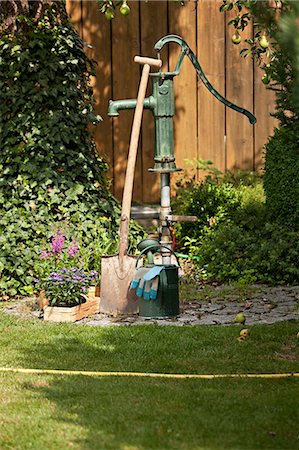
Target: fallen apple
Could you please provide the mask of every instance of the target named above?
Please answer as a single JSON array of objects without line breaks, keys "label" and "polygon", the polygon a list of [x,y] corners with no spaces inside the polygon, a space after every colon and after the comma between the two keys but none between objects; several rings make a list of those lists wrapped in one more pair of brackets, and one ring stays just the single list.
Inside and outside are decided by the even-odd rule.
[{"label": "fallen apple", "polygon": [[244,314],[243,313],[239,313],[235,316],[234,321],[236,323],[240,323],[244,325],[246,320],[246,318]]},{"label": "fallen apple", "polygon": [[246,338],[250,336],[250,334],[249,329],[242,329],[240,332],[240,337],[242,338]]}]

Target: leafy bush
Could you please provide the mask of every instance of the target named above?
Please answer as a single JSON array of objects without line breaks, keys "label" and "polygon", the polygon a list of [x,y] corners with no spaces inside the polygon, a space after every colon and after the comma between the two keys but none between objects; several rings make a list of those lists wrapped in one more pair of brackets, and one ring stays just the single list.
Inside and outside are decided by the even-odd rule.
[{"label": "leafy bush", "polygon": [[176,225],[176,236],[181,243],[185,245],[193,239],[199,240],[213,228],[230,219],[236,211],[240,201],[240,195],[230,182],[222,183],[222,173],[211,166],[211,162],[207,162],[200,160],[195,160],[196,168],[202,171],[206,174],[206,178],[199,183],[195,181],[194,166],[189,172],[185,173],[185,177],[177,183],[176,196],[174,199],[173,206],[174,211],[180,214],[193,215],[197,216],[198,220],[194,223],[183,222]]},{"label": "leafy bush", "polygon": [[[41,18],[36,21],[25,15],[17,17],[18,26],[16,33],[4,32],[0,38],[0,58],[1,62],[0,83],[0,139],[1,143],[0,162],[0,295],[12,296],[18,294],[33,293],[34,267],[39,257],[39,249],[45,245],[60,223],[70,237],[75,236],[81,247],[86,249],[85,258],[87,268],[99,270],[99,256],[114,245],[117,239],[119,205],[109,192],[105,174],[107,165],[98,155],[89,128],[101,118],[94,116],[92,90],[88,82],[93,72],[93,65],[84,52],[84,45],[69,22],[66,14],[61,13],[61,6],[57,14],[58,3],[47,8]],[[135,226],[133,234],[139,234],[139,228]]]},{"label": "leafy bush", "polygon": [[265,190],[267,198],[267,208],[272,219],[289,226],[293,229],[299,230],[299,139],[299,125],[298,123],[276,129],[274,134],[269,140],[266,146],[265,175],[264,180]]},{"label": "leafy bush", "polygon": [[220,282],[238,282],[244,284],[249,284],[259,282],[263,283],[276,284],[298,283],[299,277],[298,259],[299,255],[299,234],[284,227],[268,223],[264,223],[258,228],[247,229],[243,226],[235,223],[221,225],[214,233],[206,236],[197,251],[200,256],[198,264],[203,278]]},{"label": "leafy bush", "polygon": [[178,189],[178,197],[175,202],[177,214],[196,214],[199,218],[198,222],[177,225],[176,234],[184,250],[192,256],[196,256],[195,264],[200,278],[207,281],[228,282],[237,282],[245,284],[259,282],[276,284],[281,283],[297,283],[299,279],[298,261],[299,257],[299,233],[286,227],[270,221],[265,202],[265,196],[261,178],[253,174],[243,173],[233,174],[229,173],[221,178],[214,179],[210,176],[199,183],[189,180],[189,190],[184,190],[182,185]]}]

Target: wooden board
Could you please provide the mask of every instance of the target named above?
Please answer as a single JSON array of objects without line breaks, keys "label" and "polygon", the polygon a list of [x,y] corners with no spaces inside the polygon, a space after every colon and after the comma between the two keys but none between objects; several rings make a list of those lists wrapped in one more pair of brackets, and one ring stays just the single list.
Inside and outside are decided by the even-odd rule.
[{"label": "wooden board", "polygon": [[[222,3],[221,0],[207,0],[198,4],[198,14],[197,18],[198,26],[198,60],[206,76],[210,82],[218,92],[225,96],[225,16],[219,12],[219,8]],[[198,83],[198,131],[199,135],[198,158],[205,160],[211,160],[215,166],[221,171],[225,170],[226,155],[225,136],[225,106],[211,94],[200,80]]]},{"label": "wooden board", "polygon": [[82,16],[84,25],[83,32],[83,39],[85,43],[93,47],[86,50],[90,58],[95,61],[96,74],[91,80],[91,84],[93,88],[95,100],[95,113],[100,115],[104,121],[99,123],[91,130],[94,135],[98,151],[108,163],[110,168],[109,175],[112,179],[114,162],[112,132],[112,120],[108,115],[108,103],[112,96],[111,52],[111,24],[99,10],[97,2],[93,1],[86,1],[82,3]]},{"label": "wooden board", "polygon": [[66,9],[69,17],[71,21],[78,33],[81,38],[82,38],[83,25],[82,20],[82,4],[81,0],[66,0]]},{"label": "wooden board", "polygon": [[[175,104],[174,131],[175,155],[177,168],[182,168],[186,167],[186,160],[190,161],[197,158],[197,79],[195,70],[188,57],[185,57],[183,63],[180,75],[174,78]],[[196,38],[196,24],[197,6],[194,1],[185,2],[185,6],[181,6],[180,2],[173,2],[168,2],[169,10],[169,33],[181,36],[195,53],[197,45]],[[169,70],[173,71],[177,62],[181,48],[176,44],[169,45]],[[172,177],[173,181],[176,178]]]},{"label": "wooden board", "polygon": [[[167,34],[167,2],[163,1],[151,1],[147,2],[140,2],[141,8],[140,20],[141,42],[141,54],[144,56],[149,56],[156,58],[157,54],[153,48],[156,42],[162,37]],[[147,171],[154,166],[155,141],[154,118],[152,112],[148,111],[144,111],[143,117],[142,134],[142,187],[143,201],[150,203],[159,202],[160,196],[160,179],[159,175]],[[164,64],[161,71],[168,70],[168,58],[163,55]],[[148,95],[152,94],[151,80],[149,81]]]},{"label": "wooden board", "polygon": [[[118,13],[112,22],[112,65],[113,69],[112,76],[112,95],[114,100],[136,98],[137,96],[140,79],[140,66],[133,61],[135,55],[140,55],[139,14],[139,2],[130,2],[131,13],[125,18]],[[121,199],[123,190],[128,151],[133,118],[133,111],[120,111],[120,115],[113,119],[113,139],[114,161],[114,192],[117,198]],[[142,201],[141,151],[139,145],[135,175],[133,196],[135,201]]]},{"label": "wooden board", "polygon": [[[244,48],[244,44],[234,45],[231,40],[235,28],[226,26],[226,96],[228,100],[241,107],[245,108],[251,112],[254,110],[253,103],[254,94],[253,87],[253,62],[251,58],[244,58],[240,57],[240,50]],[[250,124],[247,117],[227,107],[226,112],[227,157],[226,167],[230,170],[240,168],[249,170],[253,170],[254,166],[253,157],[253,150],[254,144],[253,140],[254,134],[253,125]],[[252,36],[252,24],[249,24],[246,29],[242,32],[242,38],[245,39]],[[226,15],[226,23],[235,16],[233,11]]]}]

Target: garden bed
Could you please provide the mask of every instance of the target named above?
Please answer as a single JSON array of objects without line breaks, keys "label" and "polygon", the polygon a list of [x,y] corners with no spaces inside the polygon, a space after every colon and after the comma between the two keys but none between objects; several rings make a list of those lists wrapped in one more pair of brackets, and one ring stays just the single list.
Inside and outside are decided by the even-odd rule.
[{"label": "garden bed", "polygon": [[[137,315],[118,317],[114,317],[95,312],[92,316],[83,318],[80,323],[96,326],[125,325],[151,323],[156,323],[160,325],[174,325],[178,326],[199,325],[227,325],[232,324],[236,313],[243,311],[246,316],[246,325],[261,324],[269,324],[282,321],[295,320],[299,318],[299,286],[285,286],[273,287],[258,285],[240,289],[232,286],[202,286],[183,284],[180,289],[181,309],[179,318],[173,319],[154,319],[142,318]],[[15,314],[25,317],[43,317],[43,310],[38,308],[37,299],[32,297],[23,299],[17,302],[9,302],[5,309],[7,313]]]}]

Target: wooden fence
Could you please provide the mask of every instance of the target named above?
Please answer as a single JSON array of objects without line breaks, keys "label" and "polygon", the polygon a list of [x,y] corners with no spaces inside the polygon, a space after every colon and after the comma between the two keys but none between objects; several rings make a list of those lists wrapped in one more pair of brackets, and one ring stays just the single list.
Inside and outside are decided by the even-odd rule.
[{"label": "wooden fence", "polygon": [[[231,41],[232,29],[226,25],[231,15],[218,12],[221,0],[186,1],[183,7],[179,1],[130,1],[131,13],[125,18],[119,14],[110,22],[99,12],[96,1],[67,0],[67,6],[70,17],[84,41],[94,47],[87,52],[97,61],[97,75],[93,81],[97,113],[104,117],[94,133],[99,152],[107,159],[110,165],[110,174],[113,179],[113,193],[121,199],[133,111],[121,111],[119,117],[112,119],[107,116],[108,100],[114,99],[136,98],[140,75],[140,67],[133,62],[133,56],[138,55],[157,57],[153,47],[157,40],[168,33],[177,34],[183,37],[196,54],[205,73],[212,85],[229,100],[253,112],[257,118],[257,124],[253,127],[246,117],[226,107],[212,96],[202,83],[197,79],[195,71],[189,59],[185,58],[180,76],[175,78],[175,91],[176,113],[174,124],[176,165],[186,169],[186,160],[197,158],[213,161],[214,165],[222,171],[236,168],[261,170],[263,163],[263,147],[273,130],[274,120],[269,116],[274,109],[273,95],[261,82],[261,71],[250,58],[244,59],[239,56],[242,45],[233,45]],[[153,166],[154,146],[154,128],[152,114],[145,110],[134,185],[134,201],[139,202],[156,202],[159,198],[159,177],[147,170]],[[177,60],[179,48],[175,43],[161,53],[165,69],[173,69]],[[250,25],[241,37],[247,37],[253,33]]]}]

